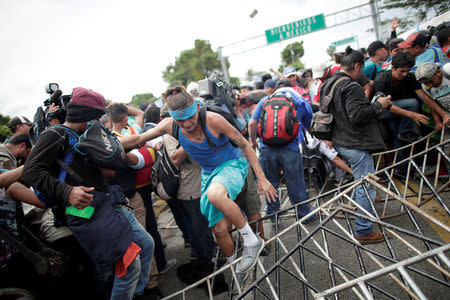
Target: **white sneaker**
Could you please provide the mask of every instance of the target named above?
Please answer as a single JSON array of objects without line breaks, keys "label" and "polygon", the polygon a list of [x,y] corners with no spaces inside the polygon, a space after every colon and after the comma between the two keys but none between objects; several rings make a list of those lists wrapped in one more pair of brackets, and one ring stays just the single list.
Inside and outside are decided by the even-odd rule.
[{"label": "white sneaker", "polygon": [[265,244],[263,240],[258,236],[257,235],[258,241],[259,242],[255,245],[250,247],[244,246],[242,257],[240,261],[240,262],[236,268],[236,272],[243,273],[245,273],[249,271],[256,263],[259,255],[263,249]]}]

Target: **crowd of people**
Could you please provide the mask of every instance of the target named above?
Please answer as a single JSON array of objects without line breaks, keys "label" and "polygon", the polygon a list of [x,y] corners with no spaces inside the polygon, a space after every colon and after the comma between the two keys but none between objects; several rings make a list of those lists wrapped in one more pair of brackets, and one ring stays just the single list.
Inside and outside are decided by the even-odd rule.
[{"label": "crowd of people", "polygon": [[[234,265],[237,281],[231,282],[233,293],[239,293],[258,256],[270,254],[260,215],[262,200],[266,202],[270,222],[275,224],[280,206],[277,190],[281,183],[285,183],[291,204],[296,206],[295,214],[306,226],[317,218],[316,207],[302,203],[308,199],[308,175],[315,171],[306,154],[313,150],[326,161],[325,172],[340,180],[346,172],[356,180],[375,171],[372,153],[388,148],[397,149],[432,131],[442,132],[448,140],[450,120],[450,86],[444,70],[446,62],[450,60],[450,24],[443,24],[428,31],[415,32],[403,40],[394,34],[398,23],[393,20],[391,37],[387,42],[373,41],[366,49],[354,50],[348,46],[344,53],[334,53],[334,61],[317,63],[312,69],[298,71],[288,66],[281,72],[271,69],[257,85],[233,86],[233,107],[221,104],[222,114],[209,109],[210,104],[199,96],[199,83],[169,88],[163,95],[163,106],[150,105],[143,110],[124,104],[105,100],[101,94],[85,88],[74,88],[62,121],[52,112],[63,108],[52,105],[47,114],[48,126],[32,146],[28,133],[33,122],[23,116],[14,116],[9,123],[12,135],[0,147],[0,288],[14,287],[29,290],[41,299],[71,298],[116,299],[158,299],[162,297],[157,278],[177,264],[175,258],[167,258],[153,207],[152,168],[159,151],[164,151],[179,171],[179,189],[167,203],[182,234],[185,247],[191,247],[190,259],[212,270],[214,264],[229,263]],[[116,136],[125,150],[124,166],[109,170],[86,160],[76,147],[76,142],[93,120],[98,120]],[[332,93],[329,109],[334,119],[331,140],[320,140],[308,132],[314,113],[321,110],[323,96]],[[384,238],[367,218],[357,217],[355,221],[355,239],[363,244],[382,242]],[[373,186],[358,186],[354,196],[360,214],[373,213],[376,192]],[[53,280],[36,275],[36,261],[31,253],[35,253],[46,262],[47,269],[59,263],[65,271],[56,270]],[[287,108],[291,129],[279,128],[271,113],[277,104]],[[238,258],[230,231],[234,226],[242,238],[243,254]],[[408,175],[406,165],[398,165],[394,174],[403,179]],[[218,247],[225,259],[217,262],[215,254]],[[225,114],[234,116],[236,126],[227,121]],[[64,263],[55,260],[55,253],[62,253]],[[26,248],[29,253],[10,242],[11,238]],[[407,154],[400,151],[396,161],[401,161]],[[444,150],[450,155],[448,145]]]}]

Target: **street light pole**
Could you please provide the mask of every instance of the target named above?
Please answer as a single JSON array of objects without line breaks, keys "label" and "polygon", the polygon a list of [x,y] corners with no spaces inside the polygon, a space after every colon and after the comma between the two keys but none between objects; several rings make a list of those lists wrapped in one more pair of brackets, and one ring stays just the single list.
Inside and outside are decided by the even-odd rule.
[{"label": "street light pole", "polygon": [[220,60],[223,73],[225,79],[228,83],[230,81],[229,78],[228,72],[226,66],[225,59],[222,54],[222,48],[224,47],[218,47],[218,52],[219,60]]}]

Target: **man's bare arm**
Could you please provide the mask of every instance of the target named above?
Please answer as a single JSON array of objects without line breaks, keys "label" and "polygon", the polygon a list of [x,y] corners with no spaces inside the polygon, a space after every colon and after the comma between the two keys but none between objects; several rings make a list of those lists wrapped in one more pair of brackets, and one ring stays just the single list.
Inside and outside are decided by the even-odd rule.
[{"label": "man's bare arm", "polygon": [[0,188],[6,187],[14,182],[18,181],[21,177],[23,168],[23,166],[21,166],[17,168],[7,172],[3,173],[0,174]]},{"label": "man's bare arm", "polygon": [[431,110],[437,112],[441,117],[445,126],[449,126],[450,124],[450,115],[441,108],[438,103],[433,100],[430,96],[421,89],[422,90],[417,90],[415,91],[418,96],[429,106]]},{"label": "man's bare arm", "polygon": [[135,148],[140,145],[142,145],[146,142],[162,135],[166,133],[171,134],[172,132],[172,126],[173,122],[174,122],[172,118],[165,118],[153,128],[141,134],[133,135],[126,137],[121,140],[122,145],[127,149]]}]

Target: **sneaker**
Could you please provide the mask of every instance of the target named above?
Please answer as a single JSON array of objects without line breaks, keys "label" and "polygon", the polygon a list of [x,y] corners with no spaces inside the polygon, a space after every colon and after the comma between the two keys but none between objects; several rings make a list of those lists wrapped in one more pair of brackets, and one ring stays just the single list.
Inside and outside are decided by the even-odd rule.
[{"label": "sneaker", "polygon": [[370,234],[362,237],[355,235],[356,240],[357,240],[363,245],[381,242],[385,241],[384,237],[382,233],[378,231],[374,231]]},{"label": "sneaker", "polygon": [[[239,294],[243,289],[244,284],[247,278],[248,278],[249,272],[244,273],[236,272],[236,274],[237,282],[233,282],[233,285],[232,294]],[[240,292],[239,290],[240,287]]]},{"label": "sneaker", "polygon": [[159,274],[164,274],[169,271],[172,267],[176,265],[177,261],[176,258],[170,258],[172,259],[168,259],[166,265],[163,269],[159,271]]},{"label": "sneaker", "polygon": [[242,258],[236,270],[239,273],[245,273],[249,271],[256,263],[259,255],[263,249],[265,244],[263,240],[258,236],[257,235],[258,240],[257,244],[253,246],[244,246],[243,255],[242,253]]},{"label": "sneaker", "polygon": [[404,134],[399,134],[397,137],[398,140],[404,142],[408,144],[410,144],[422,138],[423,137],[419,135],[412,131],[410,131]]}]

